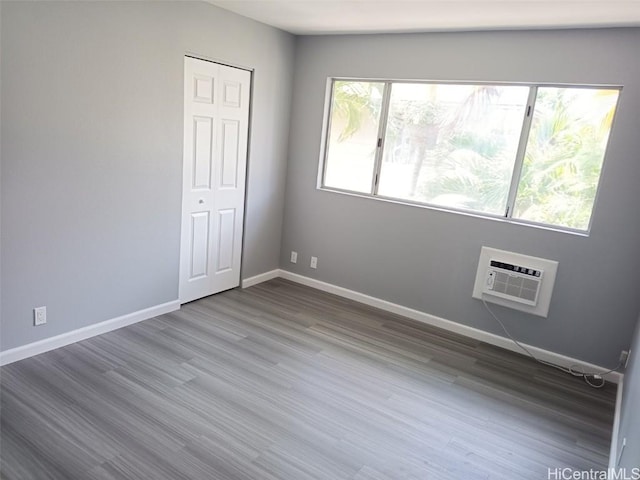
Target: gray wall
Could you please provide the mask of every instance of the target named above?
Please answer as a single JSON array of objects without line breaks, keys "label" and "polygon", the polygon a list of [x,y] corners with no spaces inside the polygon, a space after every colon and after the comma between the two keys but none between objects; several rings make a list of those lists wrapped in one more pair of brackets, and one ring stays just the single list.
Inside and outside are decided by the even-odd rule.
[{"label": "gray wall", "polygon": [[[297,44],[281,264],[282,268],[497,334],[501,332],[479,301],[470,298],[481,245],[559,260],[559,272],[547,320],[499,307],[494,308],[512,332],[522,342],[604,366],[615,366],[621,350],[627,348],[640,303],[640,256],[638,252],[640,241],[640,136],[638,132],[640,105],[640,28],[561,31],[448,33],[314,37],[300,38]],[[316,190],[326,80],[330,76],[412,79],[592,83],[620,84],[624,86],[599,197],[595,209],[591,234],[588,238],[526,226]],[[291,249],[299,252],[299,261],[295,266],[288,261]],[[308,268],[311,254],[319,257],[318,270]]]},{"label": "gray wall", "polygon": [[[622,442],[626,437],[626,446],[621,453],[619,467],[625,467],[628,469],[640,467],[640,411],[638,407],[640,404],[640,320],[639,318],[635,331],[631,348],[628,366],[624,376],[623,393],[621,407],[619,433],[618,438],[612,440],[618,442],[617,451],[619,455],[622,446]],[[628,474],[632,474],[629,469]]]},{"label": "gray wall", "polygon": [[[0,94],[0,252],[2,251],[2,197],[1,193],[2,171],[2,154],[1,150],[2,140],[2,97]],[[1,93],[2,65],[2,3],[0,0],[0,91]],[[1,307],[2,303],[1,295],[2,289],[2,255],[0,254],[0,341],[1,339],[2,311]]]},{"label": "gray wall", "polygon": [[[189,53],[255,69],[247,199],[243,278],[279,267],[291,87],[295,42],[293,36],[201,2],[46,2],[3,2],[1,23],[2,247],[2,351],[17,346],[177,299],[180,231],[183,127],[183,55]],[[48,306],[48,325],[32,327],[32,307]]]}]

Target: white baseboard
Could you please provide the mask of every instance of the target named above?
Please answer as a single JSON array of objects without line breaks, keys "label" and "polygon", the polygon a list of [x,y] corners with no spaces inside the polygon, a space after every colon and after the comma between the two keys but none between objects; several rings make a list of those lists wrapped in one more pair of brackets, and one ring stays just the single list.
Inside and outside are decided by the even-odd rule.
[{"label": "white baseboard", "polygon": [[277,269],[273,269],[275,270],[270,271],[251,277],[242,280],[241,284],[242,288],[247,288],[252,286],[272,279],[281,276],[281,270]]},{"label": "white baseboard", "polygon": [[[277,269],[242,280],[242,289],[279,277],[283,278],[368,305],[430,325],[518,353],[524,353],[510,339],[426,313],[348,289],[280,269]],[[48,351],[157,316],[180,308],[179,300],[175,300],[86,327],[8,350],[0,352],[0,365],[4,365]],[[609,369],[526,344],[522,344],[534,355],[541,360],[567,367],[580,367],[585,371],[597,373],[607,372]],[[604,375],[607,380],[619,384],[623,375],[615,371]]]},{"label": "white baseboard", "polygon": [[95,324],[84,327],[52,337],[0,352],[0,365],[5,365],[33,356],[86,339],[108,332],[179,309],[181,304],[176,300],[151,307],[118,317]]},{"label": "white baseboard", "polygon": [[[280,269],[279,276],[283,278],[362,303],[430,325],[512,351],[523,354],[522,350],[508,338],[487,332],[410,308],[361,293]],[[577,367],[586,372],[602,373],[610,371],[609,369],[530,345],[521,342],[536,358],[565,367]],[[604,375],[605,379],[616,384],[620,382],[623,375],[615,371]]]},{"label": "white baseboard", "polygon": [[619,457],[622,452],[618,452],[618,440],[620,429],[621,413],[624,382],[624,376],[618,384],[616,395],[616,400],[611,444],[608,467],[610,472],[618,467],[618,461]]}]

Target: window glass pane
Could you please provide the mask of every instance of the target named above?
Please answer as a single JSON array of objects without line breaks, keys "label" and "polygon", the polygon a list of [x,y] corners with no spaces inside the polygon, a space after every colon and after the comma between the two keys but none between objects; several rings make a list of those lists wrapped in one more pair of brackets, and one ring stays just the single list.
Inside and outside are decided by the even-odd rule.
[{"label": "window glass pane", "polygon": [[422,84],[394,83],[392,87],[378,195],[495,214],[504,214],[530,87],[520,86]]},{"label": "window glass pane", "polygon": [[324,175],[324,186],[366,193],[371,193],[372,183],[375,161],[381,107],[384,87],[384,82],[335,81],[333,87],[330,124]]},{"label": "window glass pane", "polygon": [[607,143],[619,92],[615,90],[576,88],[561,88],[539,87],[519,185],[513,217],[549,224],[584,230],[588,229]]}]

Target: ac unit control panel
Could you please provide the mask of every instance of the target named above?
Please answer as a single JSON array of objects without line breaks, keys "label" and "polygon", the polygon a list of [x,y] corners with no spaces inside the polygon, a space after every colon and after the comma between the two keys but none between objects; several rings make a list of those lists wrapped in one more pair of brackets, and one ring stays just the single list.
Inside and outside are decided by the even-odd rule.
[{"label": "ac unit control panel", "polygon": [[530,268],[526,267],[503,262],[494,260],[491,260],[490,267],[494,267],[513,272],[536,277],[541,277],[543,271]]}]

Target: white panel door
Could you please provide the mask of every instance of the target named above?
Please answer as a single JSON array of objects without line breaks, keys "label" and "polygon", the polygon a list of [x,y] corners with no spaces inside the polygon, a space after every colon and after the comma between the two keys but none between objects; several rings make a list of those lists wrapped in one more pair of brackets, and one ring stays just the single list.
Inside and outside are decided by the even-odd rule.
[{"label": "white panel door", "polygon": [[247,71],[185,56],[183,190],[183,200],[179,295],[181,304],[238,286],[240,282],[240,270],[243,224],[248,133],[248,124],[251,74]]}]

